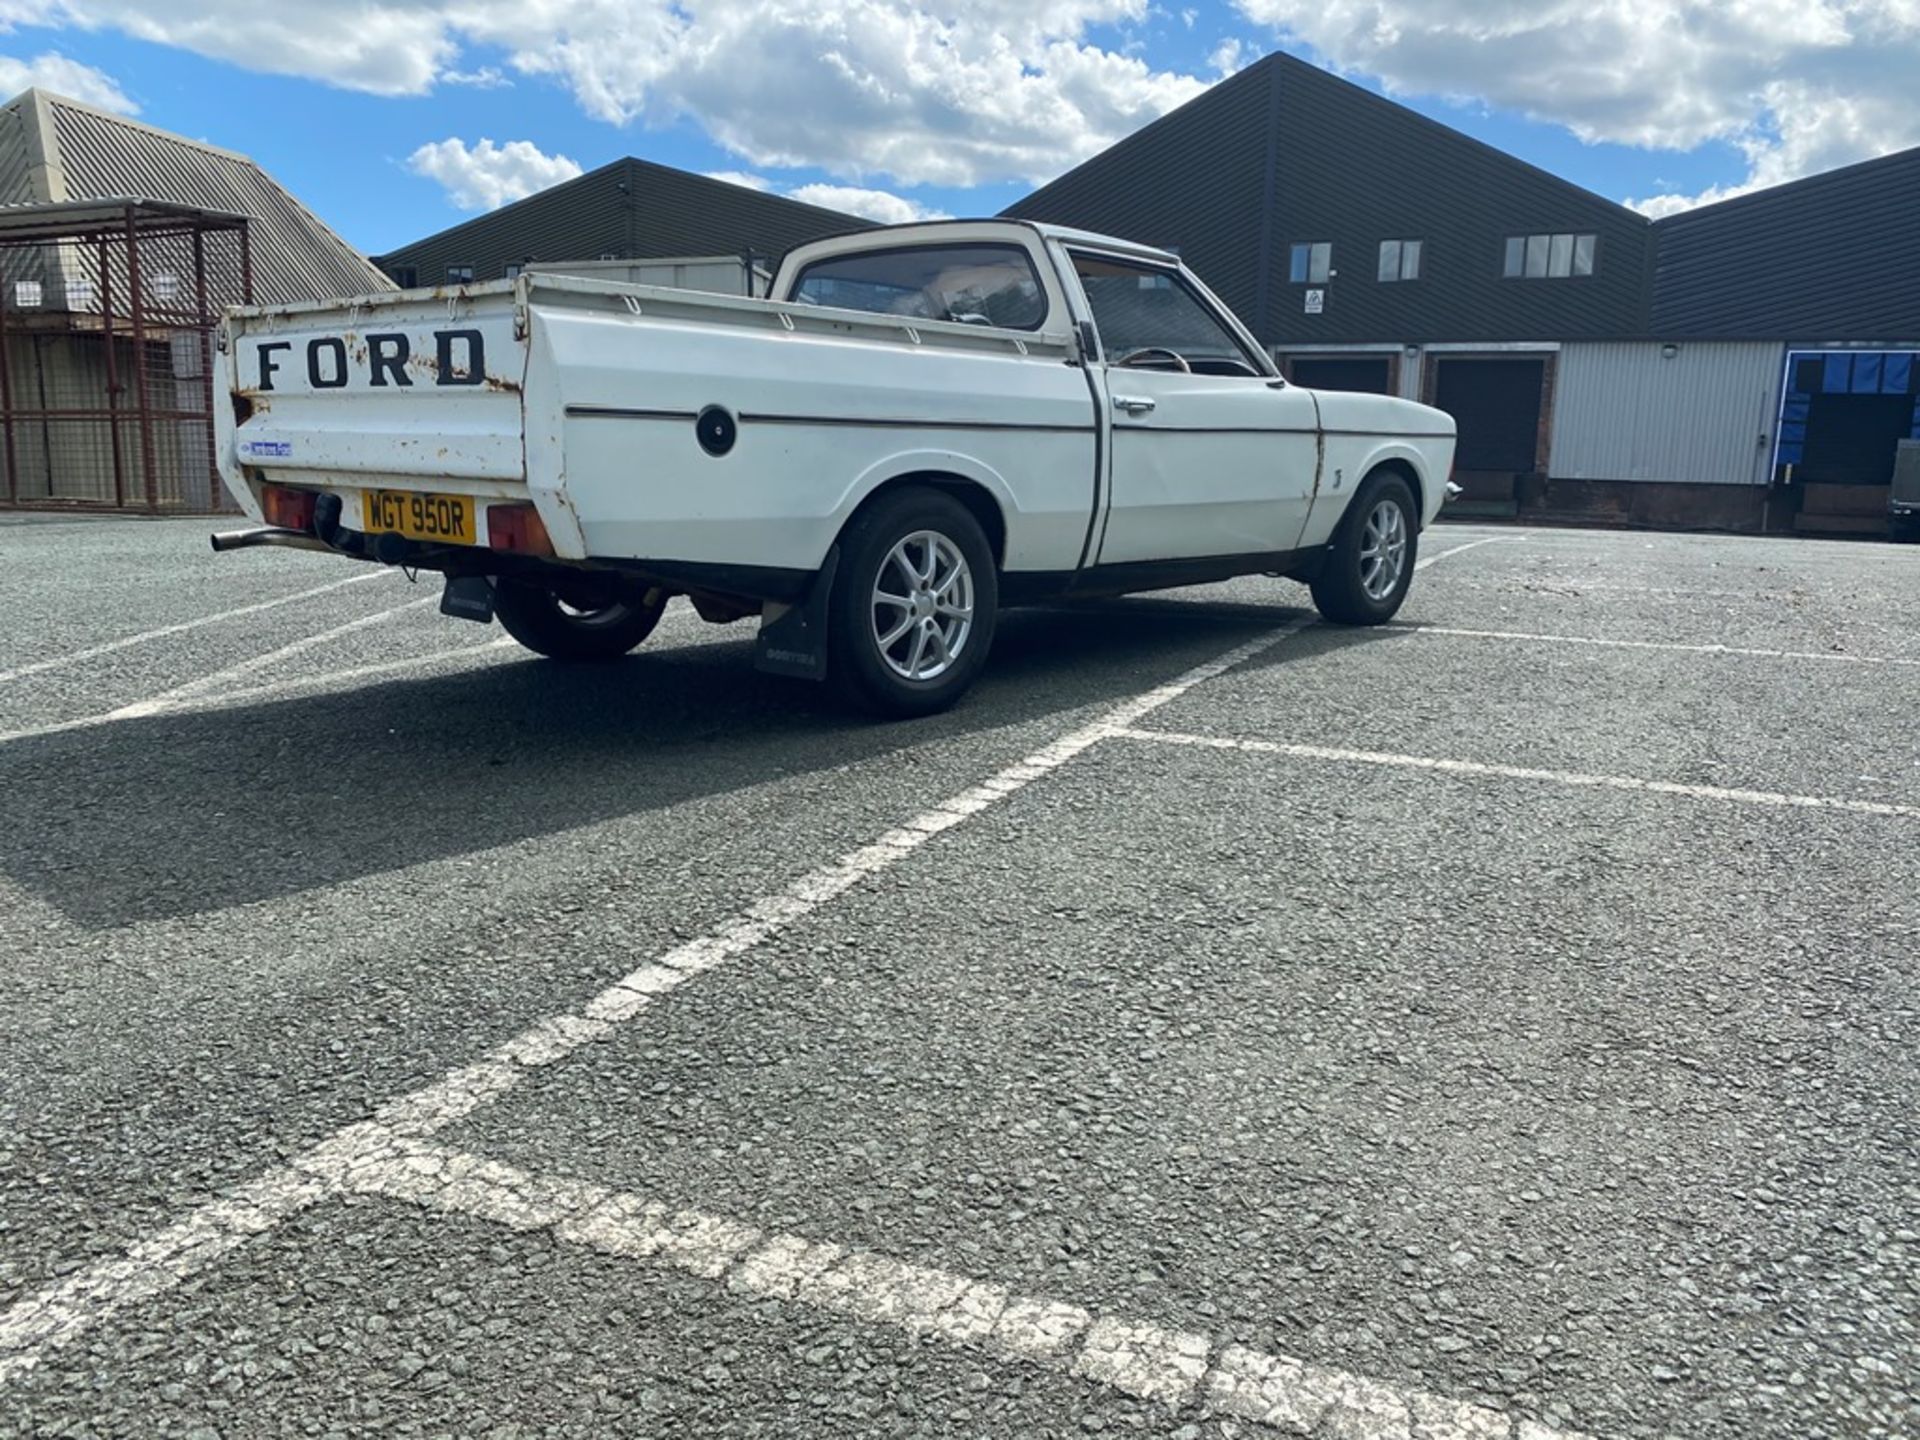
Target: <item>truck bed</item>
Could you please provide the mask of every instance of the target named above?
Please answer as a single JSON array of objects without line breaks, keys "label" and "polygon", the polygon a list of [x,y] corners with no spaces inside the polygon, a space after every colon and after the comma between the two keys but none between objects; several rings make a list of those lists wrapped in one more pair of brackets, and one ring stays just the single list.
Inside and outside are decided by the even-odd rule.
[{"label": "truck bed", "polygon": [[[256,518],[263,484],[293,484],[339,494],[350,526],[362,491],[376,488],[534,501],[560,557],[808,571],[817,567],[862,488],[906,467],[959,473],[986,486],[1022,523],[1007,526],[1009,568],[1072,567],[1082,549],[1096,481],[1093,399],[1066,334],[1026,333],[534,272],[515,281],[233,312],[221,333],[222,378],[235,400],[220,422],[217,453],[230,488]],[[718,411],[729,418],[735,443],[722,454],[702,446],[697,421]]]}]

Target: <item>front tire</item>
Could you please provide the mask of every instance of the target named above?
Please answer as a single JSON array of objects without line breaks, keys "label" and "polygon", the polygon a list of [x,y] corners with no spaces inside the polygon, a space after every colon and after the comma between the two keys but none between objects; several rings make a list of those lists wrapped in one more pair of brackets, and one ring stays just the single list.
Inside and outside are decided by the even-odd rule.
[{"label": "front tire", "polygon": [[841,563],[828,605],[830,663],[835,682],[854,703],[872,713],[900,717],[924,716],[948,709],[966,692],[986,661],[996,627],[998,579],[993,552],[979,523],[963,504],[937,490],[915,487],[888,493],[855,518],[841,537]]},{"label": "front tire", "polygon": [[494,584],[494,613],[508,633],[526,648],[553,660],[581,663],[604,662],[624,656],[648,638],[658,624],[666,602],[666,594],[655,589],[637,597],[582,593],[569,596],[549,588],[503,577]]},{"label": "front tire", "polygon": [[1398,612],[1411,585],[1417,559],[1418,516],[1410,486],[1399,474],[1382,470],[1363,482],[1345,515],[1311,591],[1316,606],[1325,619],[1341,625],[1373,626],[1385,623]]}]

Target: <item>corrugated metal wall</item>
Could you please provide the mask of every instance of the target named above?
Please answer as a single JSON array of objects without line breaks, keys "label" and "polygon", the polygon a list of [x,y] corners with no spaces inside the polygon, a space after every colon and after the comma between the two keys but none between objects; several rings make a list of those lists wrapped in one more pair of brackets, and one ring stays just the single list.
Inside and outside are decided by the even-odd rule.
[{"label": "corrugated metal wall", "polygon": [[[1010,216],[1058,222],[1172,248],[1269,344],[1295,349],[1354,342],[1545,341],[1645,336],[1651,227],[1641,216],[1291,56],[1276,52],[1008,208]],[[1595,234],[1599,245],[1594,275],[1554,280],[1507,280],[1503,274],[1507,236],[1552,233]],[[1421,279],[1383,282],[1377,278],[1380,242],[1408,238],[1424,241]],[[1289,279],[1292,243],[1330,243],[1333,277],[1310,286]],[[1319,291],[1320,311],[1307,311],[1307,290]]]},{"label": "corrugated metal wall", "polygon": [[33,185],[27,135],[28,122],[22,112],[28,102],[18,101],[0,108],[0,205],[23,205],[48,198],[36,193]]},{"label": "corrugated metal wall", "polygon": [[[250,160],[54,97],[47,103],[56,134],[66,193],[52,198],[70,200],[134,196],[250,215],[255,300],[264,303],[278,303],[391,290],[391,282]],[[215,273],[215,300],[225,302],[238,293],[237,276],[223,283]]]},{"label": "corrugated metal wall", "polygon": [[1747,484],[1765,483],[1771,451],[1773,422],[1781,382],[1784,346],[1766,343],[1685,343],[1666,359],[1660,343],[1573,343],[1561,349],[1553,415],[1550,475],[1560,479]]},{"label": "corrugated metal wall", "polygon": [[1653,326],[1666,336],[1729,339],[1795,335],[1833,340],[1906,342],[1920,337],[1920,147],[1677,215],[1659,222]]}]

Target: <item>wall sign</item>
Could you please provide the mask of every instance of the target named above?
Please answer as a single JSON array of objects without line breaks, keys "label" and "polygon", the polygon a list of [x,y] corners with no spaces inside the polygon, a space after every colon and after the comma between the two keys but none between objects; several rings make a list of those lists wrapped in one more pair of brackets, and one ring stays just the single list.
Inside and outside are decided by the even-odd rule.
[{"label": "wall sign", "polygon": [[1311,315],[1318,315],[1324,313],[1325,293],[1324,289],[1309,289],[1305,291],[1304,313]]}]

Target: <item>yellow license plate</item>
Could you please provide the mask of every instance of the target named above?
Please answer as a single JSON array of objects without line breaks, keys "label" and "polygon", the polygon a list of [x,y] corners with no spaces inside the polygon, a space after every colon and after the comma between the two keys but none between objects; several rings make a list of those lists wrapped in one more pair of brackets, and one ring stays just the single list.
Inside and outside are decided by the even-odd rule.
[{"label": "yellow license plate", "polygon": [[419,492],[376,490],[363,493],[363,529],[369,533],[391,533],[415,540],[468,545],[477,544],[476,502],[470,497]]}]

